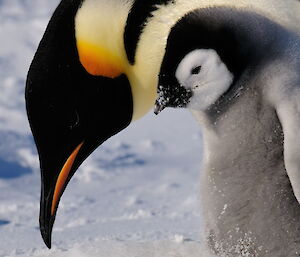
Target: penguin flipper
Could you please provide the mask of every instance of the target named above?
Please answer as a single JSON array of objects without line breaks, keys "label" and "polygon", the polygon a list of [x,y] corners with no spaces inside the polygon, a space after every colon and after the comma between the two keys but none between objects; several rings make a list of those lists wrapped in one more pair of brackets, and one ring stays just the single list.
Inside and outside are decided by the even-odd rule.
[{"label": "penguin flipper", "polygon": [[285,168],[291,184],[294,194],[300,204],[300,146],[299,142],[300,120],[300,79],[299,82],[294,86],[281,87],[276,90],[276,100],[275,108],[282,127],[283,132],[284,136],[284,143],[283,141],[284,149],[284,162]]}]

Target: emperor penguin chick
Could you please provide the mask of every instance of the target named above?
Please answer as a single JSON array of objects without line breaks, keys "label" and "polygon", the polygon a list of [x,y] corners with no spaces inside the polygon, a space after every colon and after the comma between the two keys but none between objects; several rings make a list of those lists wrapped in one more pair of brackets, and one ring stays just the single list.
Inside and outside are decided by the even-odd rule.
[{"label": "emperor penguin chick", "polygon": [[300,254],[300,153],[297,137],[300,126],[300,37],[270,20],[251,11],[220,7],[194,10],[180,20],[171,30],[160,72],[158,91],[155,112],[158,113],[166,107],[183,107],[191,109],[203,128],[204,140],[204,163],[201,178],[201,199],[204,223],[203,242],[210,252],[217,256],[280,257],[284,256],[295,257]]}]

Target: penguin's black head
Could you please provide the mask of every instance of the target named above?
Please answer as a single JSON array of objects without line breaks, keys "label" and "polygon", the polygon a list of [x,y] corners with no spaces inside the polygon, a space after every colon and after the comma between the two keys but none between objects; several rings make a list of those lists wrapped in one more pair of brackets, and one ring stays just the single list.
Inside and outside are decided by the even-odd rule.
[{"label": "penguin's black head", "polygon": [[93,63],[94,59],[89,54],[88,50],[82,49],[75,30],[75,18],[82,1],[62,1],[53,16],[44,35],[30,68],[27,79],[26,90],[26,101],[28,116],[38,151],[40,160],[42,186],[41,195],[40,226],[42,237],[49,248],[51,244],[51,233],[60,198],[69,181],[82,162],[104,141],[130,124],[133,113],[133,102],[131,88],[127,76],[114,66],[110,56],[104,56],[99,63]]}]

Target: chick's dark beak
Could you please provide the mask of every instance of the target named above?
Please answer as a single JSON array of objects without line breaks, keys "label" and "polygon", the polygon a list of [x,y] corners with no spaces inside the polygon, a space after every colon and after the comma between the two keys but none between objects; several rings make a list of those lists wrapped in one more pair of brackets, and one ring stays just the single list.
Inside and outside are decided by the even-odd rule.
[{"label": "chick's dark beak", "polygon": [[167,107],[169,102],[170,98],[166,96],[165,95],[163,90],[161,90],[162,86],[159,86],[158,89],[157,94],[158,92],[158,97],[155,102],[154,114],[155,113],[157,115]]},{"label": "chick's dark beak", "polygon": [[158,98],[156,99],[154,113],[157,115],[167,107],[179,108],[183,108],[186,107],[189,102],[191,97],[192,97],[192,91],[188,89],[187,89],[178,83],[176,79],[172,79],[166,76],[162,76],[160,79],[158,88],[157,92],[158,94]]}]

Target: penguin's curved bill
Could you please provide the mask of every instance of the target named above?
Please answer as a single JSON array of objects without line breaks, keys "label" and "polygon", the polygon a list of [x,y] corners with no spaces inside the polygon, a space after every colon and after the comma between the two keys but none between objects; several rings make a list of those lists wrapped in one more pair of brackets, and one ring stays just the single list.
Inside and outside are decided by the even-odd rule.
[{"label": "penguin's curved bill", "polygon": [[52,18],[36,53],[27,76],[26,89],[26,106],[29,121],[39,155],[41,174],[40,229],[46,246],[51,247],[51,236],[56,214],[60,199],[68,183],[82,162],[103,142],[129,125],[132,119],[133,109],[133,104],[131,88],[127,77],[123,74],[111,78],[100,76],[95,76],[89,73],[83,66],[78,55],[74,29],[74,19],[69,19],[75,16],[81,1],[72,2],[62,1]]},{"label": "penguin's curved bill", "polygon": [[[78,82],[74,81],[71,88],[64,84],[53,74],[49,77],[45,74],[46,81],[42,82],[37,80],[35,76],[35,71],[31,69],[28,76],[26,95],[26,101],[28,116],[38,151],[40,163],[42,188],[41,189],[40,216],[40,228],[42,236],[47,246],[51,248],[51,233],[60,199],[68,183],[82,162],[100,145],[106,140],[126,127],[130,124],[132,116],[132,98],[129,83],[125,76],[121,76],[115,79],[107,79],[99,77],[96,79],[92,79],[95,83],[90,84],[80,80],[76,75]],[[58,86],[53,86],[56,82]]]}]

